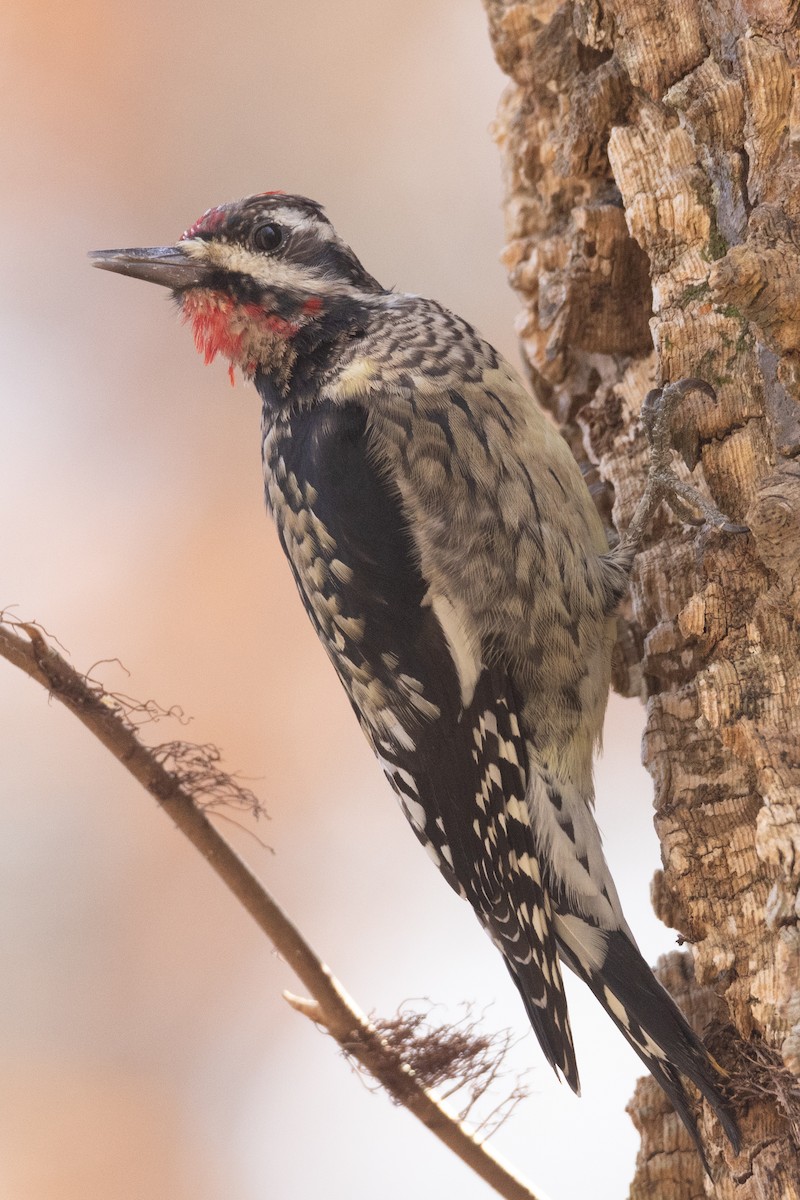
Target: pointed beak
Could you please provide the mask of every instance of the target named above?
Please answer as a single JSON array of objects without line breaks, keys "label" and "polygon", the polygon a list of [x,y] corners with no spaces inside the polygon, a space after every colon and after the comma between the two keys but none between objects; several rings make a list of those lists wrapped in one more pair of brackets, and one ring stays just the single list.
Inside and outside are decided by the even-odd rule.
[{"label": "pointed beak", "polygon": [[93,266],[165,286],[177,291],[196,286],[201,286],[208,280],[208,267],[202,262],[192,258],[177,246],[93,251],[89,255]]}]

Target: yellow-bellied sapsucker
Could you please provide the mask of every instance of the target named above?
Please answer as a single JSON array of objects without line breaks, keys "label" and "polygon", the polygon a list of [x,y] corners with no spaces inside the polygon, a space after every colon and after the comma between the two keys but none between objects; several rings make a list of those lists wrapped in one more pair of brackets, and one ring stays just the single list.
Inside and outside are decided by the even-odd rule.
[{"label": "yellow-bellied sapsucker", "polygon": [[[263,402],[263,455],[267,499],[304,604],[411,825],[449,884],[469,903],[503,956],[549,1063],[577,1090],[578,1076],[561,976],[562,961],[584,980],[665,1091],[703,1152],[681,1075],[699,1087],[736,1147],[738,1133],[720,1094],[718,1071],[703,1046],[640,955],[619,904],[593,815],[592,754],[600,734],[609,688],[614,618],[644,521],[665,494],[697,497],[670,477],[663,446],[632,531],[612,552],[575,459],[504,360],[470,325],[431,300],[383,289],[339,238],[318,204],[302,197],[267,193],[209,210],[172,247],[97,252],[95,265],[170,287],[207,362],[220,353],[255,383]],[[657,425],[661,412],[655,396],[647,412]]]}]

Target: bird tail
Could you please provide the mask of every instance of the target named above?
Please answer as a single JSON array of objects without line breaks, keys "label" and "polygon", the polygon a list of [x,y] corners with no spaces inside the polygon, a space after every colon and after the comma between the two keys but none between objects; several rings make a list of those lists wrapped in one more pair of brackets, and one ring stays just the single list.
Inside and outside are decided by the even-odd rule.
[{"label": "bird tail", "polygon": [[623,931],[604,931],[607,949],[601,965],[595,966],[578,960],[573,953],[561,947],[566,961],[587,984],[666,1094],[693,1139],[708,1173],[708,1164],[698,1131],[693,1109],[680,1077],[687,1077],[709,1103],[736,1154],[739,1150],[740,1140],[739,1132],[720,1087],[721,1072],[667,991],[658,981],[637,949]]},{"label": "bird tail", "polygon": [[531,987],[525,977],[513,960],[505,957],[506,966],[520,994],[528,1018],[546,1059],[557,1075],[561,1074],[576,1095],[580,1095],[580,1083],[574,1046],[563,991],[559,991],[554,998],[562,1000],[557,1007],[543,1006],[534,999]]},{"label": "bird tail", "polygon": [[580,1084],[559,959],[559,945],[553,928],[550,898],[538,879],[538,863],[531,866],[532,874],[516,871],[512,876],[516,891],[508,887],[494,896],[492,906],[486,905],[480,915],[485,928],[501,953],[522,1000],[529,1020],[547,1060],[558,1076],[559,1072],[576,1094],[580,1094]]}]

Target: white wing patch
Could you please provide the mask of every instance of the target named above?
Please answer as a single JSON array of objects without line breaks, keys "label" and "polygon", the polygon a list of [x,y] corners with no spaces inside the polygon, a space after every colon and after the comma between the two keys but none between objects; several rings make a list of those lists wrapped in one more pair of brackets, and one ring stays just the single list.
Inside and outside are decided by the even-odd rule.
[{"label": "white wing patch", "polygon": [[471,703],[482,667],[479,654],[476,649],[476,640],[471,631],[471,623],[462,604],[456,605],[446,596],[428,591],[423,601],[431,607],[440,625],[454,663],[460,685],[462,706],[466,708]]}]

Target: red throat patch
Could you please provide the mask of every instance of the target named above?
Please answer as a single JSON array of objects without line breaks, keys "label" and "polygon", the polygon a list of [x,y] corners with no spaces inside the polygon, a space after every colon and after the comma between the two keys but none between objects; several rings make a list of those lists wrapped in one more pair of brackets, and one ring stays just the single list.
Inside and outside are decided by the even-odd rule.
[{"label": "red throat patch", "polygon": [[252,376],[260,362],[260,351],[267,350],[277,338],[290,340],[297,332],[299,327],[296,323],[276,315],[267,313],[257,304],[237,304],[225,293],[204,289],[191,289],[182,298],[182,313],[184,321],[190,324],[197,350],[209,365],[220,353],[230,361],[232,374],[233,368],[239,367],[246,376]]}]

